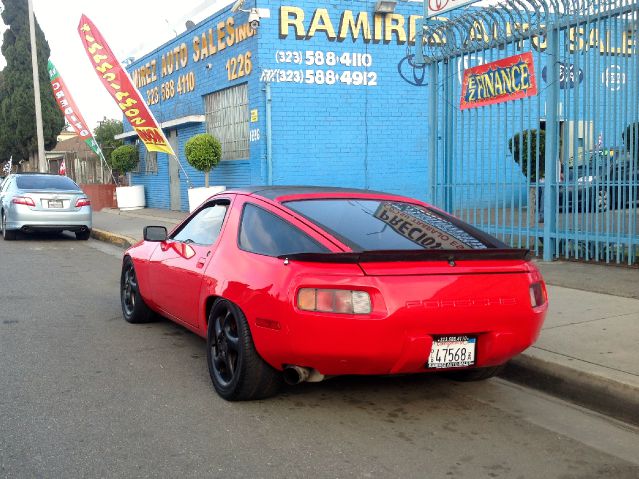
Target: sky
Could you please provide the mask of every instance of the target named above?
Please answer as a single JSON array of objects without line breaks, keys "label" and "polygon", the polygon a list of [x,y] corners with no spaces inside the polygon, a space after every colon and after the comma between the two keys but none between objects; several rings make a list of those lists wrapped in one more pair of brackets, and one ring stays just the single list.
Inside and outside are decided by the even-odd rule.
[{"label": "sky", "polygon": [[[104,117],[122,119],[121,111],[99,80],[81,43],[77,28],[81,15],[86,14],[98,28],[121,63],[128,57],[139,58],[186,30],[185,24],[188,19],[198,23],[223,7],[231,4],[234,0],[115,0],[103,1],[71,0],[33,0],[33,7],[36,18],[45,35],[51,50],[51,60],[58,70],[89,127],[92,131]],[[0,54],[0,70],[7,64]],[[6,29],[0,18],[0,32]],[[0,0],[4,3],[12,0]]]}]

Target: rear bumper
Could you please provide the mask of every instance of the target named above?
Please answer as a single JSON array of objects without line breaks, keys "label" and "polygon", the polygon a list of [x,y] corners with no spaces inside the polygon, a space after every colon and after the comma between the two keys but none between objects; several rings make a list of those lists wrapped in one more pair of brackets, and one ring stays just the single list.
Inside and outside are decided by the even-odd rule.
[{"label": "rear bumper", "polygon": [[[287,364],[314,368],[324,375],[339,375],[350,374],[375,375],[442,371],[428,368],[427,364],[434,339],[440,336],[467,336],[476,338],[475,368],[501,365],[533,344],[537,339],[547,312],[548,302],[536,308],[531,307],[530,285],[543,280],[532,265],[530,272],[482,274],[461,273],[466,266],[457,264],[455,274],[390,276],[372,276],[340,278],[339,283],[351,289],[369,291],[373,308],[369,316],[302,311],[289,302],[282,308],[249,307],[245,310],[258,353],[270,364],[279,370]],[[298,277],[292,281],[289,292],[294,299],[298,287],[330,284],[331,279],[305,278]]]},{"label": "rear bumper", "polygon": [[88,206],[82,207],[72,211],[36,211],[25,205],[12,205],[7,213],[7,222],[6,226],[8,230],[34,231],[39,230],[43,231],[60,229],[64,230],[77,231],[87,230],[92,228],[92,209]]},{"label": "rear bumper", "polygon": [[444,314],[437,320],[418,315],[411,318],[401,311],[386,319],[364,320],[342,317],[336,318],[325,315],[305,315],[292,318],[289,325],[295,323],[294,327],[285,327],[278,331],[265,329],[257,324],[254,328],[257,349],[265,360],[278,369],[285,365],[296,365],[315,368],[324,375],[360,374],[367,375],[410,373],[437,371],[442,369],[428,369],[427,364],[434,337],[455,335],[477,337],[476,367],[496,366],[504,363],[533,344],[538,337],[546,312],[546,305],[536,310],[530,308],[492,321],[481,311],[467,311],[470,317],[474,314],[476,318],[465,321],[448,318]]}]

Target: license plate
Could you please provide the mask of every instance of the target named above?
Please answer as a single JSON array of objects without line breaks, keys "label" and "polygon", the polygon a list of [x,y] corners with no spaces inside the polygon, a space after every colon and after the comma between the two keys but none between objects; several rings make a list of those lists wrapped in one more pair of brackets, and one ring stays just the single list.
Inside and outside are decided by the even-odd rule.
[{"label": "license plate", "polygon": [[427,368],[454,368],[471,366],[475,364],[476,338],[465,336],[446,336],[433,339],[432,348],[428,359]]},{"label": "license plate", "polygon": [[63,201],[61,200],[49,200],[48,203],[48,207],[51,208],[63,208]]}]

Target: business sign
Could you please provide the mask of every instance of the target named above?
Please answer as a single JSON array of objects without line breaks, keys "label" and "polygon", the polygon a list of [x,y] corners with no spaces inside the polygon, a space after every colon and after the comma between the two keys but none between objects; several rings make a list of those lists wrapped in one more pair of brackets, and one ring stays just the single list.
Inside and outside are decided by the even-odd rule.
[{"label": "business sign", "polygon": [[163,152],[175,156],[174,152],[163,132],[126,71],[115,56],[97,28],[86,16],[82,15],[78,28],[81,39],[94,70],[101,80],[104,86],[116,102],[134,129],[149,151]]},{"label": "business sign", "polygon": [[374,217],[380,220],[407,239],[425,249],[440,249],[451,250],[474,249],[486,249],[485,245],[475,238],[448,221],[434,214],[428,212],[416,206],[405,204],[381,203],[375,212]]},{"label": "business sign", "polygon": [[477,2],[479,0],[427,0],[427,17],[429,18],[433,16],[439,15],[445,12],[459,8],[469,4]]},{"label": "business sign", "polygon": [[[568,63],[558,62],[559,66],[559,85],[560,89],[571,89],[583,82],[584,76],[584,71],[573,64]],[[545,65],[542,71],[542,77],[544,82],[548,83],[548,69]]]},{"label": "business sign", "polygon": [[464,71],[460,109],[466,109],[504,102],[537,95],[538,91],[534,68],[532,52],[528,52],[470,68]]},{"label": "business sign", "polygon": [[53,63],[49,59],[48,64],[48,70],[51,84],[57,104],[64,115],[67,122],[96,155],[102,156],[101,150],[77,107],[66,86],[62,78]]}]

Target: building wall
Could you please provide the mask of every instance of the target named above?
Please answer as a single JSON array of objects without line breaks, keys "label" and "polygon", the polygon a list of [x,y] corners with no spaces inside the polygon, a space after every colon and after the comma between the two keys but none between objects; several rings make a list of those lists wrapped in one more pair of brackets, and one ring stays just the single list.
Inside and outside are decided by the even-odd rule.
[{"label": "building wall", "polygon": [[[248,14],[225,9],[142,58],[127,68],[139,80],[138,87],[160,123],[204,113],[204,95],[247,82],[249,91],[250,131],[250,158],[224,161],[211,173],[211,184],[233,187],[267,183],[328,185],[377,189],[429,200],[429,130],[438,120],[429,118],[428,71],[411,66],[410,52],[423,3],[398,1],[394,15],[374,15],[375,0],[301,1],[258,0],[264,14],[257,32],[248,29]],[[546,82],[541,72],[551,62],[542,38],[534,38],[503,50],[496,49],[450,60],[455,83],[453,129],[459,166],[454,168],[456,192],[462,202],[492,206],[507,198],[525,201],[526,180],[507,148],[507,140],[522,129],[537,128],[546,115]],[[619,146],[621,129],[633,118],[628,108],[620,112],[614,96],[627,94],[626,86],[635,85],[636,45],[620,25],[597,23],[582,31],[566,31],[561,34],[561,51],[574,53],[569,61],[584,74],[575,84],[562,87],[559,109],[561,121],[586,121],[594,124],[589,146],[603,137],[604,146]],[[522,51],[534,51],[539,95],[528,102],[515,101],[459,113],[460,79],[465,68],[509,56]],[[147,206],[169,208],[168,155],[158,154],[158,174],[135,174],[134,183],[147,185]],[[178,156],[193,186],[203,186],[205,175],[190,168],[184,156],[184,144],[190,136],[207,131],[204,122],[178,125]],[[233,67],[250,57],[251,68],[242,76],[232,79]],[[189,75],[194,79],[194,90],[178,93],[177,89]],[[181,209],[187,209],[187,182],[181,178]],[[271,130],[267,131],[267,84],[271,95]],[[440,157],[444,147],[440,121],[438,147]],[[268,156],[267,140],[270,134],[273,155]],[[443,118],[443,102],[440,98],[438,118]],[[255,0],[246,0],[244,8],[254,7]],[[241,30],[246,38],[238,41],[236,31]],[[486,33],[494,31],[492,24],[485,26]],[[445,181],[438,169],[437,181]]]},{"label": "building wall", "polygon": [[[421,13],[421,3],[400,2],[393,17],[375,16],[373,0],[283,2],[271,0],[259,2],[260,8],[267,9],[271,18],[262,18],[256,34],[228,47],[230,32],[247,23],[248,13],[233,13],[227,8],[130,65],[128,69],[142,94],[160,123],[191,115],[204,115],[204,95],[244,82],[248,83],[251,124],[250,159],[223,161],[211,174],[210,183],[235,187],[268,183],[266,104],[266,83],[270,84],[272,100],[272,183],[348,186],[390,191],[424,198],[426,187],[426,89],[406,81],[405,77],[415,83],[412,70],[405,59],[410,20]],[[148,207],[170,207],[167,154],[158,154],[158,174],[145,174],[144,163],[132,180],[146,186]],[[204,185],[204,175],[189,166],[184,156],[184,143],[190,136],[206,131],[204,122],[177,126],[179,144],[178,153],[181,163],[194,186]],[[232,62],[244,61],[249,51],[252,65],[250,74],[231,80]],[[177,93],[177,84],[192,73],[196,89],[185,93]],[[342,29],[340,39],[340,24],[352,14],[353,21],[363,20],[365,27]],[[217,51],[202,59],[202,34]],[[182,179],[182,210],[187,208],[187,182]],[[399,28],[386,30],[386,20]],[[178,68],[168,68],[175,64],[174,50],[177,54]]]}]

